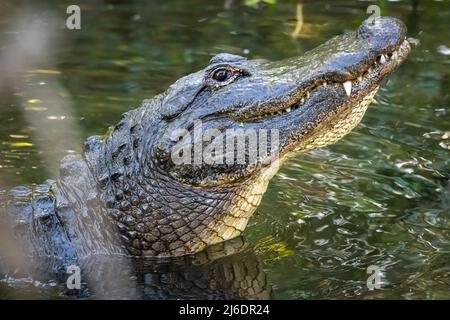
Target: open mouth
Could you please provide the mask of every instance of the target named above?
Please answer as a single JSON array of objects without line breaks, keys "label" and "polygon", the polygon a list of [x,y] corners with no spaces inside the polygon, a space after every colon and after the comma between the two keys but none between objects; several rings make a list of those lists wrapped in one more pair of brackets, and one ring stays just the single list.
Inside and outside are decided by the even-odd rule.
[{"label": "open mouth", "polygon": [[243,114],[239,115],[236,120],[244,122],[256,122],[289,114],[299,109],[307,103],[311,96],[321,89],[326,88],[335,87],[342,92],[342,95],[346,95],[348,99],[353,99],[355,104],[374,89],[388,75],[404,60],[409,53],[410,49],[410,43],[405,39],[398,47],[391,51],[380,54],[364,69],[354,78],[343,82],[318,80],[311,85],[303,89],[294,95],[291,99],[292,103],[288,103],[284,105],[276,105],[264,108],[258,112]]}]

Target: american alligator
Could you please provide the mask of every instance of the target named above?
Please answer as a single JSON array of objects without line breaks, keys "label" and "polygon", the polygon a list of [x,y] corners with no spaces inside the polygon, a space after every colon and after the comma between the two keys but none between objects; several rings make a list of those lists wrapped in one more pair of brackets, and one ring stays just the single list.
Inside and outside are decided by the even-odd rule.
[{"label": "american alligator", "polygon": [[[83,155],[68,155],[61,162],[61,173],[58,181],[48,181],[41,185],[18,187],[4,194],[6,214],[1,214],[3,246],[14,236],[21,242],[23,252],[34,257],[54,257],[68,264],[93,254],[156,257],[182,256],[199,252],[210,246],[239,236],[258,206],[270,180],[275,174],[279,164],[295,154],[326,146],[343,137],[359,123],[380,85],[410,53],[404,24],[395,18],[382,17],[371,21],[365,21],[356,31],[337,36],[301,56],[281,61],[249,60],[238,55],[220,54],[213,57],[206,68],[179,79],[163,93],[143,102],[141,106],[124,114],[119,123],[104,136],[96,136],[86,139]],[[278,132],[278,148],[273,148],[271,137],[267,142],[268,151],[277,151],[277,158],[267,155],[252,162],[246,142],[244,161],[239,162],[233,148],[238,146],[237,142],[214,155],[224,156],[227,151],[232,152],[231,161],[219,162],[177,162],[172,155],[179,153],[180,140],[174,138],[173,133],[181,129],[191,134],[200,120],[204,129],[215,129],[222,133],[222,142],[230,128],[237,132],[252,129],[261,137],[263,130]],[[182,146],[190,145],[194,151],[199,139],[185,140],[182,136]],[[208,146],[208,140],[201,140],[202,146]]]}]

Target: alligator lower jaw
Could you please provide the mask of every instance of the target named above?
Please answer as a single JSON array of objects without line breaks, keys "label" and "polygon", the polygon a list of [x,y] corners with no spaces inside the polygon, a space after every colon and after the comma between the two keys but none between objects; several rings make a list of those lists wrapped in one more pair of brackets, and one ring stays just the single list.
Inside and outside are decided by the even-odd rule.
[{"label": "alligator lower jaw", "polygon": [[336,115],[331,115],[316,126],[313,132],[307,134],[301,138],[297,139],[299,142],[290,146],[286,146],[284,149],[283,155],[293,154],[295,152],[307,152],[311,150],[324,147],[329,145],[340,139],[352,131],[359,123],[362,119],[368,107],[372,101],[379,88],[380,87],[375,87],[373,90],[364,96],[355,103],[346,109],[344,105],[344,110]]},{"label": "alligator lower jaw", "polygon": [[405,39],[396,49],[391,52],[380,54],[367,69],[365,69],[357,76],[350,80],[344,82],[322,81],[317,80],[315,84],[304,89],[295,96],[293,103],[289,103],[285,106],[279,106],[255,115],[249,115],[235,120],[242,122],[258,122],[289,114],[298,109],[307,103],[309,98],[322,88],[336,87],[342,91],[342,95],[346,95],[350,103],[345,103],[348,105],[356,105],[364,97],[374,90],[374,88],[379,86],[379,82],[393,71],[406,57],[410,52],[410,43]]}]

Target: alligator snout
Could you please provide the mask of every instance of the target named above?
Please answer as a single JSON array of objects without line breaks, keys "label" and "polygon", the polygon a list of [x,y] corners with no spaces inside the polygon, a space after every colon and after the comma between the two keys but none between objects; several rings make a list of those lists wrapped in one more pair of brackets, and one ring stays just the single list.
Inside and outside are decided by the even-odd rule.
[{"label": "alligator snout", "polygon": [[379,17],[377,18],[365,20],[357,30],[356,35],[358,39],[365,39],[370,41],[370,44],[374,50],[387,51],[392,51],[402,43],[406,36],[406,27],[400,20],[390,17]]}]

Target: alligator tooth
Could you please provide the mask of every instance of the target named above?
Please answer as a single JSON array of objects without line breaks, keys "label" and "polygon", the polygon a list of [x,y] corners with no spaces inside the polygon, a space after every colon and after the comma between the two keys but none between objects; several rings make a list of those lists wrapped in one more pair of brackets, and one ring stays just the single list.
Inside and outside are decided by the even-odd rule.
[{"label": "alligator tooth", "polygon": [[326,87],[327,86],[327,82],[323,82],[323,86]]},{"label": "alligator tooth", "polygon": [[386,58],[383,53],[380,58],[380,62],[381,64],[385,64],[386,62]]},{"label": "alligator tooth", "polygon": [[308,92],[306,92],[306,98],[309,98],[310,97],[310,93]]},{"label": "alligator tooth", "polygon": [[303,104],[305,100],[306,99],[302,98],[301,99],[300,103]]},{"label": "alligator tooth", "polygon": [[352,83],[351,81],[347,81],[343,83],[344,88],[347,95],[348,96],[350,96],[351,95]]},{"label": "alligator tooth", "polygon": [[290,107],[286,109],[287,114],[288,113],[292,110],[291,109]]},{"label": "alligator tooth", "polygon": [[360,81],[362,81],[362,76],[358,76],[357,80]]},{"label": "alligator tooth", "polygon": [[398,56],[398,55],[397,51],[394,51],[392,55],[392,59],[397,60]]}]

